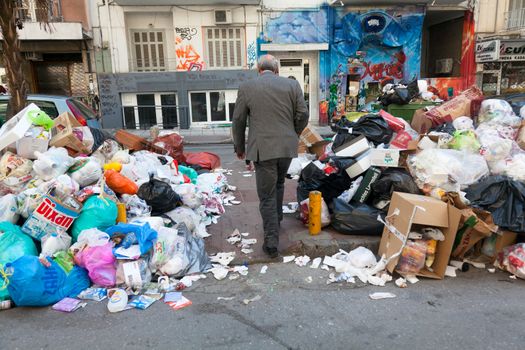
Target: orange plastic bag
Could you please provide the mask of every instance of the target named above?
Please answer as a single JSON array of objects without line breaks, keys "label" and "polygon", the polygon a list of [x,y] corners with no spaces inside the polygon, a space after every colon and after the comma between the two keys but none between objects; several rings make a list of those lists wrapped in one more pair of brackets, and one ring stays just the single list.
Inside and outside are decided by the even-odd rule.
[{"label": "orange plastic bag", "polygon": [[138,187],[133,181],[117,172],[115,170],[107,169],[104,174],[106,183],[115,193],[120,194],[126,194],[133,195],[138,192]]}]

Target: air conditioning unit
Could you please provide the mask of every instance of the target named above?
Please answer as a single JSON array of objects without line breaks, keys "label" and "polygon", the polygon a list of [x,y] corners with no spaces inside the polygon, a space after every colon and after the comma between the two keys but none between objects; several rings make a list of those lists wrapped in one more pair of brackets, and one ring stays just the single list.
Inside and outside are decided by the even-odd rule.
[{"label": "air conditioning unit", "polygon": [[444,59],[440,59],[436,60],[435,71],[436,74],[447,74],[451,73],[453,69],[453,65],[454,61],[453,58],[446,58]]},{"label": "air conditioning unit", "polygon": [[232,11],[230,10],[214,10],[215,22],[215,24],[219,25],[222,24],[231,24],[232,22]]},{"label": "air conditioning unit", "polygon": [[26,60],[33,61],[43,61],[43,57],[42,53],[32,52],[27,52],[23,55],[25,55]]}]

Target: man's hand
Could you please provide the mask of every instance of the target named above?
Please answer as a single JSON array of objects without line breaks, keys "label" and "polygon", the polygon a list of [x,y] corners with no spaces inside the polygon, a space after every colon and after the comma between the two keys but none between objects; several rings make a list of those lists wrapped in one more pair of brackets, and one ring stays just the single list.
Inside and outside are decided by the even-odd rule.
[{"label": "man's hand", "polygon": [[240,160],[244,160],[245,158],[245,153],[243,152],[236,152],[237,156],[238,159]]},{"label": "man's hand", "polygon": [[249,171],[254,171],[255,169],[254,163],[252,161],[248,161],[250,162],[246,164],[246,170]]}]

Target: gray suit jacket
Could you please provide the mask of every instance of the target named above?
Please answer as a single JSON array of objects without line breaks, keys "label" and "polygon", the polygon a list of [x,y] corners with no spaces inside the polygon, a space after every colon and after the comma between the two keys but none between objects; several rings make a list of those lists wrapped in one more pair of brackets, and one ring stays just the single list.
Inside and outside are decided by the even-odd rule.
[{"label": "gray suit jacket", "polygon": [[[239,87],[237,100],[234,111],[232,126],[233,138],[236,151],[246,153],[246,159],[254,161],[261,161],[278,158],[292,158],[297,156],[298,137],[307,125],[309,115],[300,85],[298,81],[278,76],[269,71],[263,73],[255,79],[245,82]],[[245,131],[249,117],[249,123],[248,146],[245,145]]]}]

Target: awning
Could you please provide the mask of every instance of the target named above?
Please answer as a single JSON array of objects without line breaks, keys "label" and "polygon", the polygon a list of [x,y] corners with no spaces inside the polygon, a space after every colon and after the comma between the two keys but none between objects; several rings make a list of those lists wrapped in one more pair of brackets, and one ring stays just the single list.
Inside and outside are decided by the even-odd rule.
[{"label": "awning", "polygon": [[330,44],[326,43],[315,43],[293,44],[280,44],[269,43],[265,44],[261,44],[261,51],[323,51],[328,50]]}]

